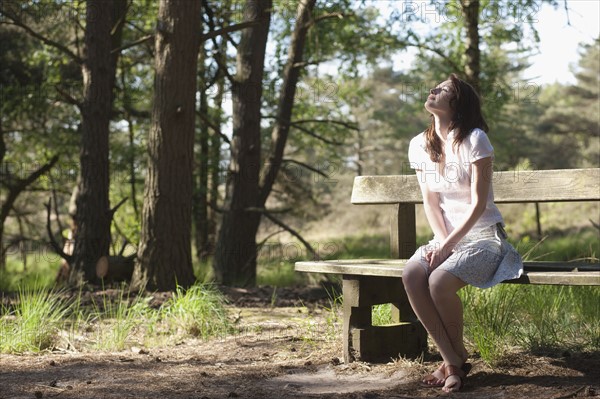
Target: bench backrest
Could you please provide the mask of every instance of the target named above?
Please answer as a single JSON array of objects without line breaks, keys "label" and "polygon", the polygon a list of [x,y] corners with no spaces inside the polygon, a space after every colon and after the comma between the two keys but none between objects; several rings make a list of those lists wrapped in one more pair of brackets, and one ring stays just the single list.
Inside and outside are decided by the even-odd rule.
[{"label": "bench backrest", "polygon": [[[600,201],[600,169],[596,169],[534,170],[510,171],[494,172],[492,181],[495,200],[496,203],[549,202],[578,201]],[[391,175],[389,176],[359,176],[354,179],[351,202],[355,204],[375,204],[422,203],[421,193],[416,175]]]},{"label": "bench backrest", "polygon": [[[497,203],[588,201],[600,201],[600,168],[588,169],[542,170],[530,170],[494,172],[492,181],[495,201]],[[390,246],[392,258],[409,258],[416,249],[416,233],[415,204],[422,203],[422,197],[416,175],[392,175],[388,176],[359,176],[354,179],[351,202],[355,204],[395,204],[391,220],[390,231]]]}]

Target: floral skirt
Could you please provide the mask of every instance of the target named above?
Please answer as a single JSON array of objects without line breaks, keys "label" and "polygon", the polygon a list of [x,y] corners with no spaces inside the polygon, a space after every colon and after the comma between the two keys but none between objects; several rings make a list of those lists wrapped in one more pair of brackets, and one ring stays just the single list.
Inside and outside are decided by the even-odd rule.
[{"label": "floral skirt", "polygon": [[[511,244],[506,240],[507,236],[501,224],[497,224],[476,232],[470,232],[455,246],[454,251],[438,268],[449,272],[466,283],[481,288],[489,288],[505,280],[519,278],[523,271],[523,265],[521,257]],[[435,238],[428,243],[418,248],[410,260],[418,262],[429,273],[429,263],[424,256],[441,244]]]}]

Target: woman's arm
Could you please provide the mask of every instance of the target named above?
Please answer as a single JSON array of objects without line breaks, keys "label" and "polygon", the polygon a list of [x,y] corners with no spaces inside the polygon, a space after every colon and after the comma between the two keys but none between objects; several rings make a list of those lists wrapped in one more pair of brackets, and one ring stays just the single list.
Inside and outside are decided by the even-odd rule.
[{"label": "woman's arm", "polygon": [[429,224],[436,238],[443,240],[448,236],[441,209],[439,205],[439,193],[431,191],[428,189],[422,170],[417,169],[416,172],[422,194],[425,213]]},{"label": "woman's arm", "polygon": [[486,157],[478,160],[472,163],[472,175],[473,181],[471,185],[471,207],[464,222],[458,226],[448,235],[447,235],[440,248],[433,251],[430,257],[430,268],[433,270],[449,257],[456,244],[469,232],[483,213],[486,207],[488,195],[490,189],[492,178],[492,157]]}]

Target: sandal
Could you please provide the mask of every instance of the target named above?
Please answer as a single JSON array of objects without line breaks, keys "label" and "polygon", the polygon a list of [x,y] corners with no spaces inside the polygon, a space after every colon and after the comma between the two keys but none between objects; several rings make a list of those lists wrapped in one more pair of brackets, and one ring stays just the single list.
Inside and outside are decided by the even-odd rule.
[{"label": "sandal", "polygon": [[[443,387],[445,382],[445,378],[440,379],[431,373],[431,374],[426,375],[421,382],[421,386],[426,387]],[[442,363],[436,371],[441,371],[444,376],[445,374],[445,363]],[[440,382],[435,382],[433,381],[438,381],[436,380],[440,380]]]},{"label": "sandal", "polygon": [[[445,383],[445,378],[441,379],[441,382],[437,383],[432,382],[439,379],[431,373],[425,376],[421,382],[421,386],[426,387],[443,387]],[[471,363],[466,362],[460,367],[463,372],[465,377],[471,371],[472,367]],[[445,363],[442,363],[437,370],[441,371],[444,375],[446,374]]]},{"label": "sandal", "polygon": [[[447,387],[449,389],[443,391],[450,392],[454,392],[459,391],[463,388],[464,384],[464,380],[466,376],[466,372],[463,369],[453,365],[447,365],[445,368],[445,374],[444,383],[450,376],[455,376],[459,377],[458,388],[456,382],[454,385]],[[445,384],[443,388],[446,388]]]}]

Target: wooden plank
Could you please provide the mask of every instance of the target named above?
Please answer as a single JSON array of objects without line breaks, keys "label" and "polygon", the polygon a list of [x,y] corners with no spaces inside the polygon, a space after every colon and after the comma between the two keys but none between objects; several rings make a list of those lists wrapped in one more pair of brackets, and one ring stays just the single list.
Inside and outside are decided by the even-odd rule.
[{"label": "wooden plank", "polygon": [[[600,167],[591,169],[585,169],[518,171],[511,171],[493,172],[493,187],[496,203],[547,202],[580,201],[600,201]],[[358,176],[354,180],[351,202],[355,204],[383,204],[406,203],[422,203],[421,192],[415,175],[390,175],[386,176]]]},{"label": "wooden plank", "polygon": [[351,204],[383,204],[406,203],[422,203],[422,196],[416,175],[391,175],[389,176],[359,176],[355,177],[352,191]]},{"label": "wooden plank", "polygon": [[524,267],[525,271],[550,271],[559,272],[596,271],[600,271],[600,263],[578,262],[569,262],[547,261],[536,261],[532,262],[530,261],[528,262],[524,262]]},{"label": "wooden plank", "polygon": [[302,272],[329,273],[334,274],[365,276],[401,277],[403,268],[405,264],[406,260],[396,259],[352,259],[348,260],[341,260],[319,261],[313,262],[309,261],[295,262],[295,270]]},{"label": "wooden plank", "polygon": [[395,204],[393,208],[390,223],[390,258],[403,259],[410,258],[416,250],[416,227],[415,204]]},{"label": "wooden plank", "polygon": [[[508,283],[552,285],[600,285],[600,264],[590,264],[563,262],[524,262],[525,274],[519,279],[505,282]],[[347,260],[337,260],[310,262],[296,262],[295,267],[296,271],[304,272],[329,273],[345,275],[366,276],[394,277],[401,278],[406,259],[349,259]],[[555,271],[561,268],[571,268],[578,265],[577,271]],[[550,271],[539,271],[545,269]]]}]

